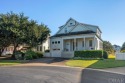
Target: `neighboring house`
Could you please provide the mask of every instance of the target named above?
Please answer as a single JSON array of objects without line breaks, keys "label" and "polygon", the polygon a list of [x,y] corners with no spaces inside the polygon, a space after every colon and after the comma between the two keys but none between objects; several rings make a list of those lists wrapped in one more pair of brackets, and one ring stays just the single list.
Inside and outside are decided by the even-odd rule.
[{"label": "neighboring house", "polygon": [[[7,47],[6,47],[3,52],[2,55],[13,54],[14,47],[15,46],[11,45]],[[19,50],[23,48],[22,44],[21,46],[20,44],[17,48],[17,50]]]},{"label": "neighboring house", "polygon": [[81,23],[71,18],[65,23],[65,24],[59,27],[59,31],[54,35],[50,37],[50,56],[53,57],[65,57],[69,58],[74,56],[74,51],[87,50],[101,50],[103,47],[102,48],[103,42],[101,38],[101,33],[102,33],[98,26],[87,24]]},{"label": "neighboring house", "polygon": [[13,53],[14,48],[11,44],[10,46],[5,48],[2,54],[2,55],[11,54]]},{"label": "neighboring house", "polygon": [[34,50],[38,52],[45,52],[45,51],[50,49],[49,45],[50,47],[50,41],[49,37],[51,36],[48,36],[46,40],[41,44],[37,46]]},{"label": "neighboring house", "polygon": [[119,45],[113,45],[113,47],[116,53],[120,52],[121,48]]},{"label": "neighboring house", "polygon": [[[39,45],[34,49],[32,50],[39,52],[44,52],[44,51],[49,49],[49,45],[50,41],[49,43],[50,39],[49,41],[49,35],[46,40],[41,44]],[[11,54],[13,54],[14,47],[15,46],[11,45],[7,47],[6,47],[3,52],[2,55]],[[29,46],[25,44],[21,45],[20,44],[17,48],[17,50],[19,50],[26,51],[27,49],[28,47],[29,49]]]}]

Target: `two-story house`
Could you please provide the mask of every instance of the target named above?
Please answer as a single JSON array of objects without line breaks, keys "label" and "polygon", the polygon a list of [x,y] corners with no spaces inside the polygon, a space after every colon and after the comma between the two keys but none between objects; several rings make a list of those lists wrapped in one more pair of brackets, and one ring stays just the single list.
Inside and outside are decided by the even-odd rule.
[{"label": "two-story house", "polygon": [[71,18],[64,24],[65,25],[60,26],[58,32],[54,35],[50,37],[50,56],[53,57],[68,57],[66,58],[73,57],[74,55],[74,51],[87,50],[100,50],[104,47],[102,47],[103,42],[101,38],[101,33],[102,33],[99,27],[95,25],[93,25],[81,23]]}]

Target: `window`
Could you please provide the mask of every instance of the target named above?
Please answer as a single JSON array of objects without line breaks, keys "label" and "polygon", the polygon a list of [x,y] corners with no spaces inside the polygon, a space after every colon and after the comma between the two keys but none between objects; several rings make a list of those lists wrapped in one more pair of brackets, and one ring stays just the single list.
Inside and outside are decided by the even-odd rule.
[{"label": "window", "polygon": [[54,41],[51,43],[54,44]]},{"label": "window", "polygon": [[65,28],[65,33],[67,33],[67,28]]},{"label": "window", "polygon": [[37,46],[37,51],[39,51],[39,46]]},{"label": "window", "polygon": [[44,47],[44,52],[45,50],[45,45]]},{"label": "window", "polygon": [[42,51],[42,46],[40,46],[40,51]]},{"label": "window", "polygon": [[77,40],[76,42],[76,48],[77,46]]},{"label": "window", "polygon": [[60,44],[60,41],[58,41],[58,44]]},{"label": "window", "polygon": [[5,48],[5,51],[7,51],[7,48]]},{"label": "window", "polygon": [[69,24],[72,25],[72,23]]},{"label": "window", "polygon": [[89,40],[89,47],[92,47],[92,40]]},{"label": "window", "polygon": [[57,41],[55,41],[55,44],[57,44]]},{"label": "window", "polygon": [[74,41],[73,43],[73,52],[74,50]]},{"label": "window", "polygon": [[84,48],[84,42],[83,40],[82,45]]}]

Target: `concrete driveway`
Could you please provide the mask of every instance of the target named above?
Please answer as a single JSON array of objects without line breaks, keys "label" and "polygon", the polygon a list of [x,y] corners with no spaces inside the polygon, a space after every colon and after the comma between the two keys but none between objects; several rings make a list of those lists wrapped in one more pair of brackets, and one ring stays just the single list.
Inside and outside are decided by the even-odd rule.
[{"label": "concrete driveway", "polygon": [[125,75],[113,73],[106,72],[102,71],[87,69],[75,68],[65,67],[49,66],[30,66],[26,67],[20,66],[16,67],[18,66],[14,66],[12,67],[0,67],[0,83],[125,83]]},{"label": "concrete driveway", "polygon": [[17,65],[15,66],[40,66],[47,65],[45,66],[53,65],[66,66],[65,63],[68,59],[69,60],[70,59],[62,58],[40,58],[42,59],[37,59],[28,61],[28,62],[23,64]]}]

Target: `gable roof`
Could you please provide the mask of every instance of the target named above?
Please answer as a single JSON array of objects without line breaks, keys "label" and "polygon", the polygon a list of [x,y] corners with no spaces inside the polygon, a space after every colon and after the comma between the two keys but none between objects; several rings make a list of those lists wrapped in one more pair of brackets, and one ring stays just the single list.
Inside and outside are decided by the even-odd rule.
[{"label": "gable roof", "polygon": [[[64,29],[62,28],[66,28],[65,27],[70,20],[72,20],[76,22],[76,25],[68,32],[71,32],[76,26],[80,24],[81,25],[88,29],[89,30],[93,30],[90,28],[90,27],[94,28],[98,29],[102,34],[102,32],[98,26],[89,24],[81,23],[77,21],[70,17],[66,23],[64,25],[60,26],[58,32],[55,34],[57,34],[62,30]],[[91,26],[89,27],[87,26]]]},{"label": "gable roof", "polygon": [[102,32],[99,27],[100,26],[88,24],[83,23],[79,23],[86,26],[91,26],[97,28],[102,34]]},{"label": "gable roof", "polygon": [[63,25],[58,28],[60,28],[58,32],[55,34],[58,34],[67,24],[70,20],[72,20],[76,22],[77,24],[78,22],[77,21],[70,17],[67,22]]},{"label": "gable roof", "polygon": [[80,23],[76,24],[76,26],[72,28],[69,32],[72,32],[78,25],[83,26],[82,28],[85,28],[87,30],[91,30],[91,29],[85,26],[84,26]]}]

